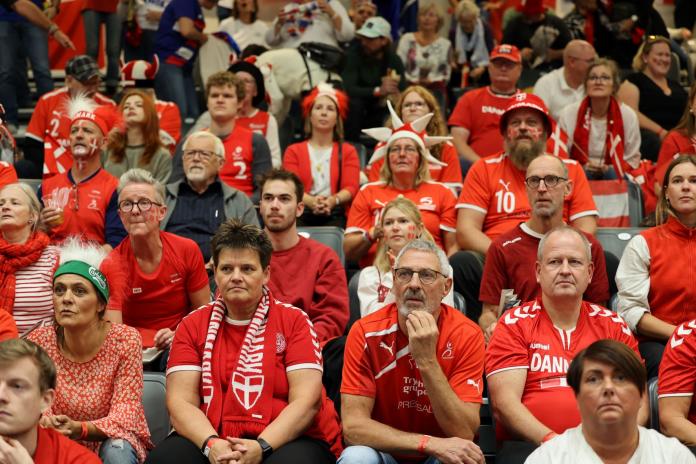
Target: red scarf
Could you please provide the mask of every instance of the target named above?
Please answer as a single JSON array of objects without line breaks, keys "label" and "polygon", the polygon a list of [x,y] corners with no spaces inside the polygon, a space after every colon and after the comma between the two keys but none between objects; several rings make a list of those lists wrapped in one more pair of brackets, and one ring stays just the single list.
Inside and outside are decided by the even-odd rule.
[{"label": "red scarf", "polygon": [[24,244],[10,244],[0,237],[0,310],[4,310],[11,314],[13,311],[15,296],[16,284],[16,271],[37,261],[49,243],[49,237],[42,232],[34,232]]},{"label": "red scarf", "polygon": [[215,429],[226,436],[243,437],[257,437],[271,421],[272,415],[276,346],[276,341],[266,343],[265,333],[273,334],[277,332],[277,314],[269,310],[272,299],[270,291],[264,286],[262,297],[248,327],[232,374],[227,392],[223,396],[222,385],[218,369],[212,369],[212,365],[224,367],[226,354],[214,345],[220,327],[224,322],[226,308],[224,302],[219,298],[212,303],[212,309],[202,359],[202,371],[201,378],[203,395],[201,407]]},{"label": "red scarf", "polygon": [[[619,103],[614,97],[610,97],[610,102],[607,114],[607,127],[603,163],[612,165],[619,179],[623,179],[625,173],[631,169],[624,159],[624,128]],[[573,143],[571,151],[571,158],[577,160],[581,165],[585,165],[589,160],[589,139],[591,124],[591,116],[590,97],[585,97],[582,101],[578,111],[576,124],[573,136]]]}]

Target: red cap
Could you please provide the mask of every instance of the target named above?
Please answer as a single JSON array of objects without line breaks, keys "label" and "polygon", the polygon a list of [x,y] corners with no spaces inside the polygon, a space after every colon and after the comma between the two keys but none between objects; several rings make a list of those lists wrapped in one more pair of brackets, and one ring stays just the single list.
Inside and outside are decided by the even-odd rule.
[{"label": "red cap", "polygon": [[515,63],[521,63],[521,56],[519,50],[516,46],[507,44],[500,44],[493,49],[490,55],[490,60],[498,58],[506,59]]},{"label": "red cap", "polygon": [[526,0],[521,7],[521,12],[525,15],[532,16],[541,14],[545,12],[545,9],[542,0]]},{"label": "red cap", "polygon": [[76,113],[71,120],[71,126],[80,120],[88,120],[96,124],[104,136],[108,135],[111,129],[115,127],[119,127],[121,123],[121,117],[116,108],[110,105],[97,106],[94,110],[83,110]]},{"label": "red cap", "polygon": [[552,122],[547,108],[543,100],[535,94],[520,92],[513,96],[505,111],[500,118],[500,129],[501,133],[504,133],[507,126],[507,118],[512,111],[522,108],[526,108],[535,110],[539,112],[543,115],[544,124],[546,128],[546,133],[548,137],[551,133]]}]

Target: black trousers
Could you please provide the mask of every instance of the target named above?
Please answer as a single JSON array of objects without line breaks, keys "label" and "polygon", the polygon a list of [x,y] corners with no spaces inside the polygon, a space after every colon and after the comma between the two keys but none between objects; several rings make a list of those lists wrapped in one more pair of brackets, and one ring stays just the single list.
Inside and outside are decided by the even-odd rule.
[{"label": "black trousers", "polygon": [[495,460],[496,464],[524,464],[526,460],[534,451],[539,446],[534,443],[523,441],[506,441],[502,443]]},{"label": "black trousers", "polygon": [[[262,462],[266,464],[303,464],[307,463],[320,464],[335,464],[336,458],[331,452],[328,445],[322,441],[306,437],[300,437],[275,450],[273,454]],[[173,433],[151,451],[146,460],[145,464],[177,464],[181,463],[192,464],[209,464],[209,460],[204,456],[196,445],[187,439],[177,434]]]},{"label": "black trousers", "polygon": [[479,293],[482,277],[485,258],[482,254],[471,251],[459,251],[450,257],[450,264],[453,269],[454,290],[462,295],[466,301],[467,309],[467,316],[477,324],[482,311],[482,305],[479,299]]},{"label": "black trousers", "polygon": [[656,341],[645,341],[639,343],[639,350],[642,356],[645,361],[648,379],[651,379],[658,376],[659,367],[665,347],[666,342]]}]

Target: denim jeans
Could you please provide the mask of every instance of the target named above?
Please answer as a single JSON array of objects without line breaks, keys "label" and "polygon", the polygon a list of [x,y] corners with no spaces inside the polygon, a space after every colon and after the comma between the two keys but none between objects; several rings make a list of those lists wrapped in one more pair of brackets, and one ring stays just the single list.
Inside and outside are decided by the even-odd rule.
[{"label": "denim jeans", "polygon": [[8,122],[17,125],[18,113],[17,96],[21,83],[18,79],[27,73],[18,72],[22,67],[26,68],[26,63],[21,63],[19,57],[24,56],[29,57],[37,87],[38,96],[53,90],[54,86],[50,71],[48,52],[48,37],[47,32],[25,21],[13,22],[2,22],[0,24],[0,42],[2,49],[0,56],[0,102],[4,105]]},{"label": "denim jeans", "polygon": [[137,455],[132,445],[127,441],[123,439],[118,439],[108,438],[101,446],[99,452],[99,456],[102,460],[104,464],[138,464],[138,460]]},{"label": "denim jeans", "polygon": [[83,10],[82,15],[84,25],[86,44],[86,54],[97,60],[100,45],[99,34],[101,24],[105,24],[106,30],[106,48],[107,66],[106,83],[107,87],[116,87],[119,82],[120,69],[119,58],[121,46],[121,40],[122,18],[116,13],[105,13],[92,10]]},{"label": "denim jeans", "polygon": [[196,94],[191,67],[180,67],[161,61],[159,70],[155,79],[155,89],[158,99],[174,102],[179,108],[183,124],[184,118],[197,118],[199,114],[198,98]]},{"label": "denim jeans", "polygon": [[[365,446],[347,446],[337,460],[337,464],[398,464],[397,460],[393,458],[390,454],[379,452],[372,448]],[[422,462],[422,464],[440,464],[440,461],[433,457],[429,457]]]}]

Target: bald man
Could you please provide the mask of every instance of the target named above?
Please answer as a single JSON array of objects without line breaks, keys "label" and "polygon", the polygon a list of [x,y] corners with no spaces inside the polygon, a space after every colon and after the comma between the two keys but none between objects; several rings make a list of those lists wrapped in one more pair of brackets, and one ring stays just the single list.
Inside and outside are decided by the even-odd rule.
[{"label": "bald man", "polygon": [[539,78],[534,87],[533,93],[537,94],[546,104],[552,117],[557,120],[563,108],[584,98],[585,94],[583,82],[588,69],[596,57],[596,52],[592,45],[586,41],[577,39],[569,42],[563,52],[563,66]]}]

